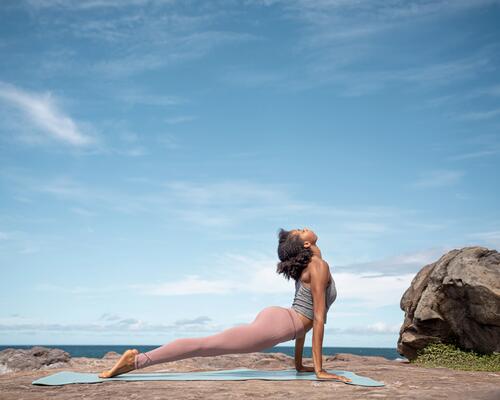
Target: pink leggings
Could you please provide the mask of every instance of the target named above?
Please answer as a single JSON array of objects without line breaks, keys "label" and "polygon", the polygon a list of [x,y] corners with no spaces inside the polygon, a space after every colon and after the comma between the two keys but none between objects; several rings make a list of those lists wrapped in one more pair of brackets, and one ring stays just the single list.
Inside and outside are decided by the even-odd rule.
[{"label": "pink leggings", "polygon": [[174,361],[192,357],[203,357],[227,354],[247,353],[259,351],[270,348],[279,343],[303,337],[305,333],[303,323],[295,310],[278,306],[269,306],[260,311],[252,323],[235,326],[213,335],[204,337],[177,339],[150,351],[138,354],[135,358],[135,368],[139,369],[160,363]]}]

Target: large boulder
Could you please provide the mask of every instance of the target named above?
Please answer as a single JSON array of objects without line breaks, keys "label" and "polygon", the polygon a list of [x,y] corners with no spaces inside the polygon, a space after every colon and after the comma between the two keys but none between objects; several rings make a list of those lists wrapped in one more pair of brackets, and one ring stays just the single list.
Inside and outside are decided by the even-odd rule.
[{"label": "large boulder", "polygon": [[410,286],[403,295],[400,304],[401,309],[405,312],[405,319],[400,331],[397,349],[400,354],[411,360],[417,357],[417,350],[424,348],[427,344],[437,342],[453,344],[464,350],[473,350],[480,353],[500,352],[500,252],[482,247],[466,247],[459,250],[455,249],[442,256],[439,260],[422,268],[413,279]]},{"label": "large boulder", "polygon": [[0,352],[0,369],[1,373],[14,372],[24,370],[35,370],[49,368],[55,368],[63,366],[70,361],[71,357],[70,354],[60,349],[56,349],[39,346],[35,346],[29,349],[20,349],[8,348]]}]

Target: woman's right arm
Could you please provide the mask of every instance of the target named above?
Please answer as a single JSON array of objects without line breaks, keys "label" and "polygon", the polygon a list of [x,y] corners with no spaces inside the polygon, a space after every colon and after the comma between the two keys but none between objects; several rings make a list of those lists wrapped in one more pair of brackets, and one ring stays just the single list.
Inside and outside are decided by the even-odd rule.
[{"label": "woman's right arm", "polygon": [[322,351],[324,331],[325,315],[326,306],[325,293],[329,278],[329,270],[326,264],[325,264],[320,261],[313,261],[309,268],[311,277],[311,281],[310,285],[313,298],[313,310],[314,314],[312,343],[313,357],[313,361],[316,375],[322,371]]},{"label": "woman's right arm", "polygon": [[312,340],[314,369],[316,376],[321,379],[334,379],[346,382],[351,382],[351,379],[333,374],[331,374],[322,368],[322,351],[324,331],[326,305],[325,292],[329,281],[330,273],[328,265],[319,261],[315,261],[310,265],[311,283],[311,290],[313,298],[313,309],[314,313],[313,328],[313,336]]}]

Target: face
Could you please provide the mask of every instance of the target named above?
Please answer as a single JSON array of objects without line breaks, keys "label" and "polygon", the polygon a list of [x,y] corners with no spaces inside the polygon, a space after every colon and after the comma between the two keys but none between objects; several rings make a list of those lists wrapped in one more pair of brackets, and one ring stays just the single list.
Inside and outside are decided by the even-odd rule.
[{"label": "face", "polygon": [[304,247],[308,247],[311,245],[316,244],[316,242],[318,238],[316,234],[311,230],[307,228],[304,228],[300,229],[296,229],[291,232],[294,234],[299,235],[301,239],[304,243]]}]

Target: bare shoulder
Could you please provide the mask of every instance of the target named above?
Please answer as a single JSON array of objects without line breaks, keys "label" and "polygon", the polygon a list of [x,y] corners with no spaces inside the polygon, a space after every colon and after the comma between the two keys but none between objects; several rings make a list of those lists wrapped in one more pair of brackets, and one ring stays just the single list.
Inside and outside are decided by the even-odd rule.
[{"label": "bare shoulder", "polygon": [[319,257],[315,256],[313,256],[310,261],[309,266],[310,266],[314,267],[312,269],[320,270],[326,268],[328,271],[329,267],[329,266],[326,261],[325,261]]},{"label": "bare shoulder", "polygon": [[309,266],[309,271],[312,279],[322,281],[328,281],[330,274],[329,266],[325,261],[318,257],[312,257]]}]

